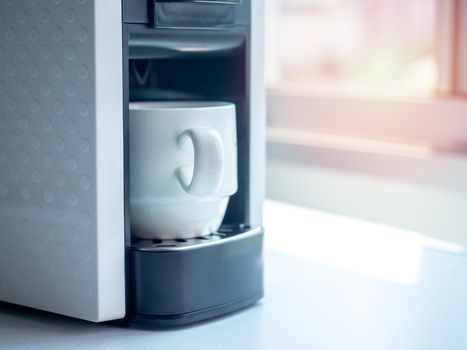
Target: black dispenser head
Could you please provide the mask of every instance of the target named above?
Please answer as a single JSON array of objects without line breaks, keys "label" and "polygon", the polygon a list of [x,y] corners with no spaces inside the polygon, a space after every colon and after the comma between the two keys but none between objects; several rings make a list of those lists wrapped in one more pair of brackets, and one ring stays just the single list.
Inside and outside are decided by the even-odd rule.
[{"label": "black dispenser head", "polygon": [[204,28],[232,27],[235,23],[235,6],[241,4],[242,0],[230,0],[218,1],[208,0],[206,1],[192,0],[172,1],[166,0],[156,0],[154,4],[153,21],[153,25],[157,27],[181,27]]}]

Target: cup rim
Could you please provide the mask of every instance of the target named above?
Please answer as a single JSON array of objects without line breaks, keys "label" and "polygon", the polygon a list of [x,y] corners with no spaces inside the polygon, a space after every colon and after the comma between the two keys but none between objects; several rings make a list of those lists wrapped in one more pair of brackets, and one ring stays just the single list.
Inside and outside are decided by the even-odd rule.
[{"label": "cup rim", "polygon": [[173,110],[194,109],[192,108],[201,109],[209,109],[219,107],[225,107],[234,106],[234,104],[230,102],[220,101],[137,101],[135,102],[130,102],[129,109],[134,111],[143,110],[152,110],[156,109],[161,110]]}]

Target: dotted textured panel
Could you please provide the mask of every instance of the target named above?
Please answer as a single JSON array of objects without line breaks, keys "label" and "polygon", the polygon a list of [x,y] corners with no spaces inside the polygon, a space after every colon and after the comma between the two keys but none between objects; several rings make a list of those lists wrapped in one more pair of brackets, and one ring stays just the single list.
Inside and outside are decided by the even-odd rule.
[{"label": "dotted textured panel", "polygon": [[94,75],[93,0],[0,0],[0,300],[21,304],[68,315],[85,318],[96,314],[97,304],[96,219],[95,158]]}]

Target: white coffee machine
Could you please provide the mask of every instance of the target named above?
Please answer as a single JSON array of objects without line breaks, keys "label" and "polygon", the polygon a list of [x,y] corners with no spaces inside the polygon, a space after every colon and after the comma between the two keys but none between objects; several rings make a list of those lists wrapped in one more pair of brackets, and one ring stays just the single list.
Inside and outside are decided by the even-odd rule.
[{"label": "white coffee machine", "polygon": [[[222,315],[253,304],[263,297],[262,222],[265,131],[263,71],[263,1],[259,0],[74,0],[17,0],[1,2],[0,10],[0,301],[17,304],[96,322],[122,320],[136,324],[158,327],[180,326]],[[129,103],[135,101],[182,101],[227,101],[236,105],[238,161],[238,191],[231,197],[221,228],[209,235],[190,239],[154,240],[132,238],[129,208]]]}]

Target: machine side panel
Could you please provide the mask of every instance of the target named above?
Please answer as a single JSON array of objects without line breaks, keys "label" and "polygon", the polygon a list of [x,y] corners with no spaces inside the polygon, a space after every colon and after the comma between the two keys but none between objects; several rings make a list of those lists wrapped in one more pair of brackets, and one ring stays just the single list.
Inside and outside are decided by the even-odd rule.
[{"label": "machine side panel", "polygon": [[95,100],[96,126],[97,196],[97,246],[98,252],[97,259],[98,267],[98,314],[97,321],[104,321],[123,318],[125,313],[125,240],[124,197],[124,158],[123,91],[122,10],[120,3],[113,0],[95,0]]},{"label": "machine side panel", "polygon": [[[98,220],[98,211],[102,210],[100,182],[98,175],[103,169],[98,163],[101,156],[97,136],[103,129],[97,118],[104,111],[96,103],[96,44],[95,1],[75,1],[71,2],[15,0],[1,2],[0,7],[0,287],[0,300],[93,321],[107,320],[109,315],[121,314],[125,304],[113,306],[120,311],[103,313],[101,306],[104,296],[102,286],[102,253],[115,246],[105,247],[102,239],[105,227]],[[107,272],[123,280],[123,268],[118,265]],[[118,145],[108,157],[116,160],[119,149]],[[121,250],[112,252],[123,259],[123,232]],[[114,212],[117,222],[122,214]],[[113,29],[121,32],[121,26]]]},{"label": "machine side panel", "polygon": [[247,220],[250,225],[257,226],[262,226],[262,216],[263,202],[265,194],[265,161],[266,153],[265,149],[266,141],[265,133],[266,123],[266,115],[265,106],[266,102],[265,89],[264,64],[264,12],[265,0],[250,0],[251,12],[251,32],[249,52],[250,58],[249,72],[250,100],[250,140],[249,191],[249,211]]}]

